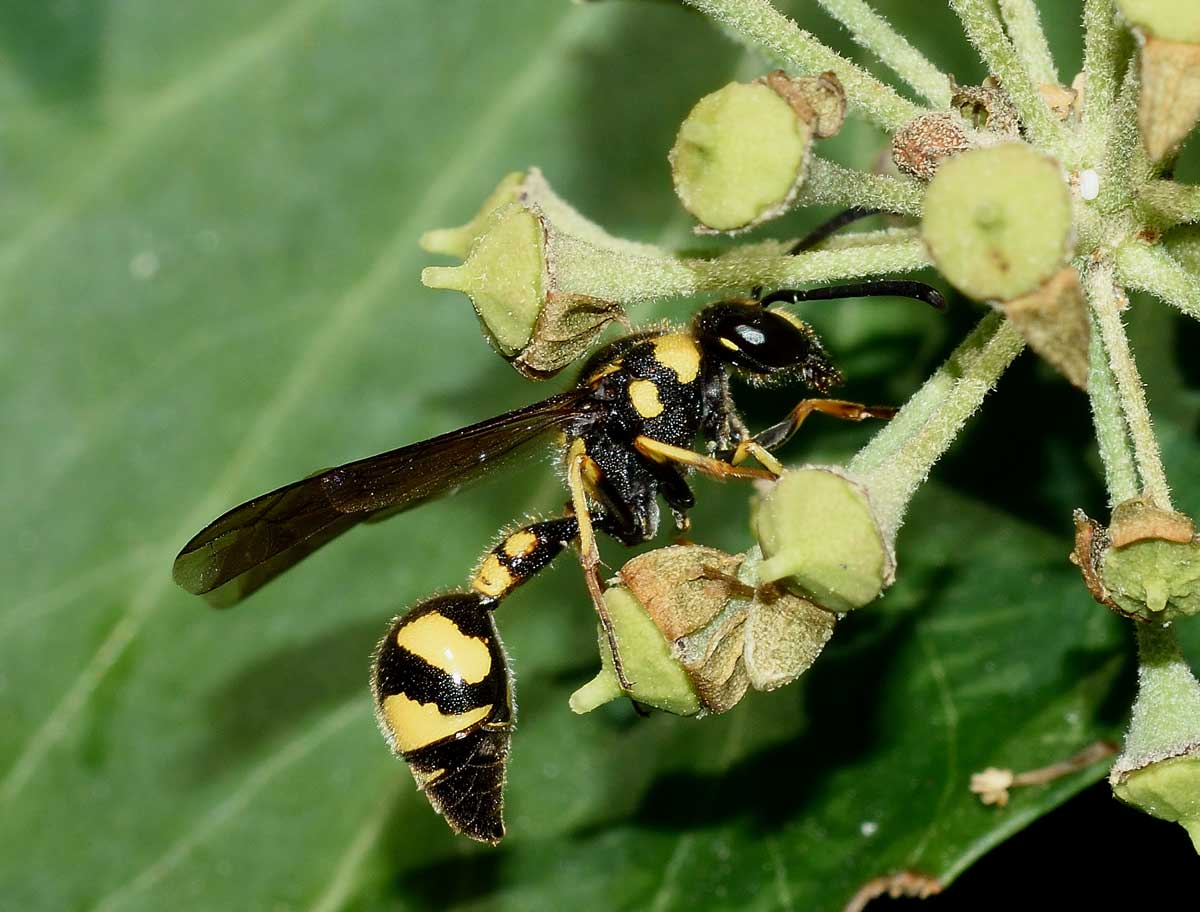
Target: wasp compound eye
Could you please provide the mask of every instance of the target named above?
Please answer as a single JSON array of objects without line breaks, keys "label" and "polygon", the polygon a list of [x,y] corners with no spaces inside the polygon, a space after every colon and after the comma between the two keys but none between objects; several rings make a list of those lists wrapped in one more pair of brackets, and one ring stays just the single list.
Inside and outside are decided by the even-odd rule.
[{"label": "wasp compound eye", "polygon": [[818,346],[811,333],[779,313],[773,312],[756,303],[725,302],[708,307],[699,317],[697,327],[698,335],[715,349],[720,358],[736,367],[755,373],[765,374],[796,367],[804,363]]}]

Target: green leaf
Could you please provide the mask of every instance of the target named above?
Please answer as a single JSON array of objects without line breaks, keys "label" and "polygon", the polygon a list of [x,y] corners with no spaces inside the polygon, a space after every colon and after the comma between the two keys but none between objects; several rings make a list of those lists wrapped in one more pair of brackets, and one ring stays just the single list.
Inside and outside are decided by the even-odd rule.
[{"label": "green leaf", "polygon": [[[697,16],[667,5],[221,0],[203,4],[97,3],[4,5],[0,10],[3,208],[0,212],[0,356],[5,606],[0,611],[0,863],[5,905],[25,910],[552,908],[838,908],[866,879],[905,867],[948,881],[984,851],[1104,772],[1100,767],[1016,793],[1007,809],[984,808],[966,789],[970,773],[989,765],[1036,768],[1119,731],[1132,689],[1128,632],[1089,600],[1069,564],[1070,507],[1104,512],[1084,400],[1024,360],[915,504],[899,540],[899,583],[879,605],[853,614],[802,682],[701,722],[662,716],[641,721],[620,705],[577,718],[566,699],[597,667],[593,616],[571,563],[515,595],[497,616],[515,667],[521,712],[508,787],[509,838],[494,851],[452,837],[376,733],[367,686],[368,656],[393,615],[430,592],[461,585],[482,547],[514,517],[559,509],[565,496],[548,465],[537,461],[493,484],[347,536],[234,610],[218,614],[171,584],[170,561],[188,536],[230,505],[319,468],[417,440],[545,396],[486,349],[465,299],[419,285],[421,232],[465,220],[503,173],[537,163],[565,196],[616,234],[684,245],[688,226],[672,195],[665,154],[687,109],[713,87],[766,70]],[[858,303],[810,310],[852,380],[847,396],[901,402],[975,318],[940,318],[904,304]],[[1152,304],[1135,315],[1139,343],[1164,353],[1149,380],[1180,509],[1195,513],[1200,497],[1196,381],[1165,354],[1195,333]],[[735,550],[747,546],[745,490],[697,482],[696,539]],[[845,459],[871,431],[811,422],[788,456],[796,461]],[[970,57],[939,21],[898,25],[967,81]],[[863,167],[880,147],[874,130],[852,125],[830,146],[841,160]],[[793,393],[742,391],[755,427],[783,414]],[[687,306],[670,303],[638,317],[686,316]]]}]

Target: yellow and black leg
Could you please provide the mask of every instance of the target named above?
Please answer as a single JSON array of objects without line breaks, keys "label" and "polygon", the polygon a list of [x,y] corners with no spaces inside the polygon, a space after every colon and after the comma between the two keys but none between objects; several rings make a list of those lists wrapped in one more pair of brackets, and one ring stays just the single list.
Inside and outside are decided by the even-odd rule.
[{"label": "yellow and black leg", "polygon": [[504,835],[503,794],[513,717],[511,681],[507,663],[487,599],[477,593],[457,592],[429,599],[394,621],[375,655],[372,683],[378,722],[392,749],[408,763],[421,790],[455,832],[495,845]]},{"label": "yellow and black leg", "polygon": [[888,406],[868,406],[843,400],[829,399],[806,399],[797,404],[783,420],[738,443],[730,461],[735,465],[753,455],[759,462],[777,472],[783,469],[770,452],[787,442],[796,432],[810,413],[817,412],[848,421],[862,421],[870,418],[889,419],[896,413],[896,408]]},{"label": "yellow and black leg", "polygon": [[[764,470],[736,466],[733,461],[727,461],[699,453],[686,448],[673,445],[642,435],[634,439],[634,446],[637,451],[648,458],[659,462],[672,463],[693,468],[700,473],[719,480],[734,478],[771,480],[779,474],[771,465],[765,465]],[[777,466],[778,462],[772,459],[772,463]],[[749,450],[741,458],[749,454]],[[740,451],[743,444],[739,444]]]}]

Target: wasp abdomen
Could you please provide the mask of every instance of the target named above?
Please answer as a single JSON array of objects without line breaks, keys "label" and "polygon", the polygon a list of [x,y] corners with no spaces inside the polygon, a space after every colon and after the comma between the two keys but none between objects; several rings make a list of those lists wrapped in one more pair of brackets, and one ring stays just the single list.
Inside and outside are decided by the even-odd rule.
[{"label": "wasp abdomen", "polygon": [[512,727],[512,697],[507,662],[486,600],[476,593],[453,593],[427,600],[394,622],[376,653],[373,681],[378,721],[393,750],[408,762],[419,787],[456,832],[494,844],[504,835],[502,794]]},{"label": "wasp abdomen", "polygon": [[500,600],[526,580],[548,565],[579,532],[578,522],[574,517],[569,516],[529,524],[509,534],[498,545],[485,555],[474,575],[471,584],[475,591],[492,600]]}]

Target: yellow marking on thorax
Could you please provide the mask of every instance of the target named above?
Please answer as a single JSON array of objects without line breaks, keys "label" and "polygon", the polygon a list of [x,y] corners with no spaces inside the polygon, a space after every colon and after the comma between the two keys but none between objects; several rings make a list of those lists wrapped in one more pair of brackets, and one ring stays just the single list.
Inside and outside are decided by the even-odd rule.
[{"label": "yellow marking on thorax", "polygon": [[698,375],[700,367],[701,353],[696,341],[689,335],[682,333],[670,333],[653,339],[655,359],[659,362],[674,371],[679,382],[685,384],[692,382]]},{"label": "yellow marking on thorax", "polygon": [[628,394],[633,407],[642,418],[651,419],[656,417],[664,411],[664,407],[659,397],[657,385],[652,381],[641,379],[630,381],[628,388]]},{"label": "yellow marking on thorax", "polygon": [[487,643],[482,639],[465,635],[450,619],[435,613],[425,615],[401,627],[395,638],[398,645],[455,678],[456,682],[475,684],[483,681],[491,671],[492,660]]},{"label": "yellow marking on thorax", "polygon": [[394,736],[397,749],[403,753],[419,749],[468,729],[488,716],[492,710],[494,704],[488,704],[460,714],[444,714],[438,708],[436,702],[420,703],[402,694],[394,694],[385,698],[382,707],[383,718]]},{"label": "yellow marking on thorax", "polygon": [[489,597],[500,597],[516,585],[516,581],[512,573],[500,563],[498,556],[494,553],[489,553],[481,565],[472,583],[473,589]]},{"label": "yellow marking on thorax", "polygon": [[537,535],[527,530],[520,530],[507,538],[503,545],[504,553],[511,558],[523,557],[529,555],[536,549],[538,542]]}]

